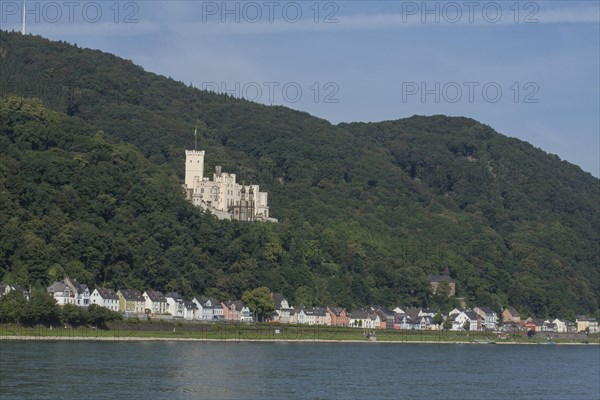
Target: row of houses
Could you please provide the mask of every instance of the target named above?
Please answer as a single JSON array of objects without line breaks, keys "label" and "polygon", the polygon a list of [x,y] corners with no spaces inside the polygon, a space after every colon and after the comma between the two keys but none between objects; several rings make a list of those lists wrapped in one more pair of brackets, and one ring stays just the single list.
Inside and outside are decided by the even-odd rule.
[{"label": "row of houses", "polygon": [[[342,307],[306,307],[302,305],[295,307],[291,306],[282,294],[275,292],[272,296],[275,307],[273,321],[285,324],[302,324],[359,327],[369,329],[386,329],[425,330],[440,329],[439,324],[434,324],[434,318],[437,313],[434,309],[410,307],[397,307],[393,310],[376,306],[348,311]],[[443,319],[449,319],[452,323],[452,330],[463,330],[467,319],[470,324],[469,329],[474,331],[493,330],[498,329],[498,316],[490,307],[477,307],[473,310],[454,309]]]},{"label": "row of houses", "polygon": [[522,319],[518,311],[511,307],[504,309],[502,314],[504,323],[503,328],[508,331],[521,330],[538,332],[559,333],[572,333],[583,332],[596,333],[600,332],[600,328],[596,318],[583,315],[577,315],[574,322],[566,319],[553,318],[545,319],[541,319],[530,317]]},{"label": "row of houses", "polygon": [[[123,289],[116,291],[106,288],[97,288],[90,292],[88,286],[73,279],[66,278],[61,281],[55,282],[46,289],[52,295],[60,306],[70,304],[82,307],[89,307],[92,303],[122,314],[126,317],[146,317],[158,319],[182,319],[192,321],[227,321],[252,322],[254,318],[249,308],[240,301],[228,301],[222,302],[213,298],[198,296],[190,300],[186,300],[176,292],[163,293],[150,289],[143,292],[133,289]],[[443,327],[433,321],[437,313],[434,309],[410,307],[397,307],[392,310],[376,306],[348,311],[342,307],[319,307],[291,306],[285,297],[280,293],[272,293],[275,311],[270,321],[277,323],[355,327],[369,329],[426,330],[437,330]],[[442,318],[448,329],[456,331],[466,330],[473,331],[530,331],[555,333],[600,332],[596,318],[583,315],[577,315],[575,322],[557,318],[551,319],[538,319],[529,317],[523,320],[516,309],[509,307],[502,311],[503,326],[500,326],[497,313],[490,307],[481,306],[472,308],[455,308]],[[23,290],[0,282],[0,297],[12,290]]]},{"label": "row of houses", "polygon": [[162,319],[174,318],[187,320],[208,321],[223,320],[232,321],[251,322],[253,318],[248,308],[240,301],[233,301],[221,302],[213,298],[207,298],[199,296],[190,301],[186,300],[179,294],[175,292],[171,292],[164,294],[155,290],[147,290],[143,292],[133,289],[122,289],[117,291],[107,288],[96,288],[91,293],[87,286],[66,277],[63,281],[55,282],[47,288],[48,293],[52,295],[60,306],[68,304],[84,307],[94,304],[116,312],[121,312],[127,317],[148,317]]},{"label": "row of houses", "polygon": [[[382,307],[373,306],[369,308],[348,311],[341,307],[306,307],[302,305],[295,307],[291,306],[282,294],[275,292],[272,296],[275,306],[273,321],[284,324],[299,324],[341,326],[358,327],[368,329],[427,330],[438,330],[443,327],[433,322],[437,313],[434,309],[410,307],[397,307],[392,310]],[[522,321],[518,312],[512,307],[504,309],[501,315],[504,323],[500,324],[499,316],[491,307],[479,306],[472,308],[455,308],[442,318],[450,330],[457,331],[467,330],[472,331],[532,331],[536,332],[569,333],[584,332],[595,333],[600,332],[596,318],[582,315],[578,315],[575,322],[557,318],[551,319],[536,319],[530,317]]]}]

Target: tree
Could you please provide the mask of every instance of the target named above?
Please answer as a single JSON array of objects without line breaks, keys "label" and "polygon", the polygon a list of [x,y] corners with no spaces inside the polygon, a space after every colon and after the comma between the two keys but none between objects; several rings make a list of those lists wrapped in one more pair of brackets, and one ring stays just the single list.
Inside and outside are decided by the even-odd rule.
[{"label": "tree", "polygon": [[31,293],[29,301],[27,302],[22,315],[22,324],[32,326],[37,324],[52,325],[57,324],[59,320],[58,305],[57,307],[56,300],[49,294],[42,290],[36,290]]},{"label": "tree", "polygon": [[469,331],[470,329],[470,320],[466,320],[464,324],[463,323],[463,328],[465,331]]},{"label": "tree", "polygon": [[275,310],[274,303],[270,291],[267,287],[261,287],[245,292],[242,297],[242,300],[249,308],[253,312],[257,315],[259,321],[264,321],[265,317],[271,317]]},{"label": "tree", "polygon": [[6,295],[0,298],[0,323],[19,323],[24,309],[26,305],[26,301],[24,297],[22,292],[18,290],[13,290]]},{"label": "tree", "polygon": [[446,330],[450,330],[452,328],[452,324],[450,320],[451,319],[446,319],[443,324],[443,329]]},{"label": "tree", "polygon": [[432,320],[432,323],[435,325],[441,325],[444,321],[442,316],[439,312],[435,314]]},{"label": "tree", "polygon": [[63,324],[69,325],[73,327],[76,327],[87,324],[87,314],[86,310],[73,304],[66,304],[60,308],[59,313],[60,319]]},{"label": "tree", "polygon": [[102,329],[106,328],[106,323],[108,322],[122,319],[122,315],[120,313],[112,311],[104,307],[98,306],[97,304],[93,304],[89,306],[87,315],[88,319],[88,323],[94,326]]}]

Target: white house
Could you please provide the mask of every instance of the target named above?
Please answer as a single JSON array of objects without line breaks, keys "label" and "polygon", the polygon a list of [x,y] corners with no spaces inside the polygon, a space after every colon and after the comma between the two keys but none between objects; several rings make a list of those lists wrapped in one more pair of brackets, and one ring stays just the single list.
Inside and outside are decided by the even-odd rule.
[{"label": "white house", "polygon": [[168,313],[172,315],[173,317],[178,318],[184,318],[184,301],[182,297],[178,293],[174,292],[169,292],[164,296],[168,305]]},{"label": "white house", "polygon": [[413,327],[413,323],[411,317],[407,314],[403,312],[399,313],[396,313],[394,326],[398,326],[399,329],[404,330],[412,329]]},{"label": "white house", "polygon": [[142,294],[145,301],[145,309],[148,310],[152,314],[169,314],[169,304],[164,295],[160,291],[148,290]]},{"label": "white house", "polygon": [[201,320],[207,321],[211,321],[220,320],[224,318],[224,312],[222,304],[217,300],[213,298],[196,297],[192,300],[197,307],[197,318]]},{"label": "white house", "polygon": [[425,316],[418,316],[415,321],[414,320],[413,326],[415,330],[429,330],[432,324],[432,319],[433,318],[428,315],[423,315]]},{"label": "white house", "polygon": [[551,322],[555,324],[556,328],[556,332],[561,333],[567,333],[567,326],[566,321],[564,321],[558,318],[556,318]]},{"label": "white house", "polygon": [[184,301],[183,304],[183,318],[186,320],[197,320],[199,319],[198,314],[198,308],[194,302],[192,301]]},{"label": "white house", "polygon": [[12,286],[7,284],[3,282],[0,282],[0,297],[1,297],[7,294],[14,289]]},{"label": "white house", "polygon": [[90,303],[90,292],[87,285],[78,283],[76,280],[72,280],[66,277],[63,281],[55,282],[49,287],[47,289],[48,293],[52,295],[56,300],[58,305],[72,304],[81,307],[88,307]]},{"label": "white house", "polygon": [[379,329],[381,321],[379,316],[375,313],[370,313],[364,310],[358,310],[350,312],[350,319],[349,326],[356,327],[360,327],[370,329]]},{"label": "white house", "polygon": [[497,313],[489,307],[476,307],[472,310],[476,313],[482,318],[482,324],[484,329],[489,330],[497,330],[498,320]]},{"label": "white house", "polygon": [[274,302],[275,308],[275,312],[273,318],[274,322],[286,323],[290,323],[290,317],[292,308],[289,304],[286,298],[280,293],[272,293],[272,297]]},{"label": "white house", "polygon": [[203,302],[201,297],[194,297],[192,301],[196,306],[197,310],[196,309],[197,318],[198,320],[202,320],[203,318],[204,309]]},{"label": "white house", "polygon": [[117,295],[114,290],[110,289],[96,288],[92,293],[90,297],[90,303],[106,308],[112,311],[119,311],[119,299]]},{"label": "white house", "polygon": [[250,310],[247,306],[244,305],[240,311],[240,321],[243,322],[252,322],[254,319],[252,314]]},{"label": "white house", "polygon": [[464,330],[464,326],[467,321],[469,322],[469,331],[479,331],[479,321],[481,318],[474,311],[470,310],[463,310],[455,309],[450,312],[449,316],[452,326],[451,330],[457,331]]}]

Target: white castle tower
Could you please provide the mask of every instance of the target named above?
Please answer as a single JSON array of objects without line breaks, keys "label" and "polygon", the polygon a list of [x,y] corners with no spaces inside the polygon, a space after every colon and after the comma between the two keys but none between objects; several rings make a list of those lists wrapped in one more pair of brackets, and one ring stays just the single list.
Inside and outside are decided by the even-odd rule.
[{"label": "white castle tower", "polygon": [[205,151],[190,150],[186,150],[185,184],[188,189],[193,189],[195,185],[194,184],[195,181],[202,181],[204,174],[204,159]]}]

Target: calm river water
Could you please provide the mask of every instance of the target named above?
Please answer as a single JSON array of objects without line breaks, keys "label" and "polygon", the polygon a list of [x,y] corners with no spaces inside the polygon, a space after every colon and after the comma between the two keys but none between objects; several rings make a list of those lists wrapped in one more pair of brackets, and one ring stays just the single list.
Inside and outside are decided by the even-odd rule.
[{"label": "calm river water", "polygon": [[0,341],[0,399],[255,399],[510,399],[600,399],[600,346],[411,344],[390,344],[376,343],[354,344],[155,342],[122,343],[100,342],[22,342]]}]

